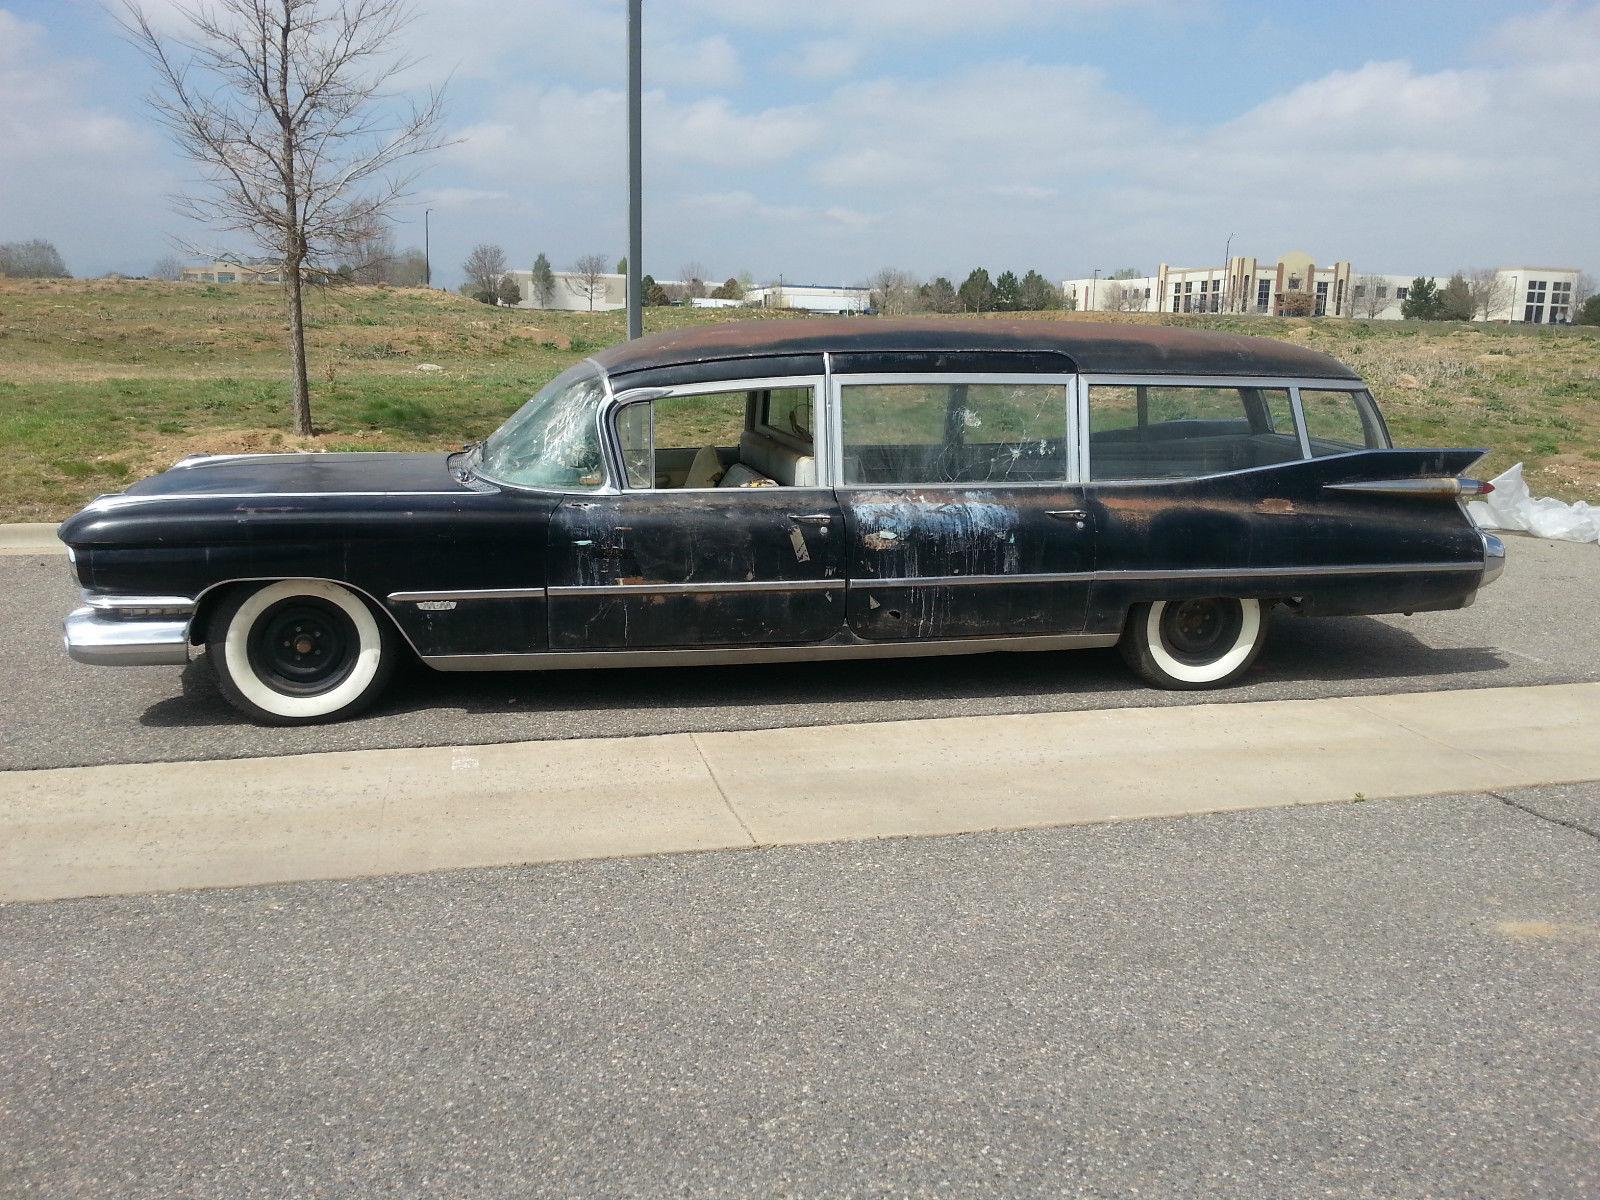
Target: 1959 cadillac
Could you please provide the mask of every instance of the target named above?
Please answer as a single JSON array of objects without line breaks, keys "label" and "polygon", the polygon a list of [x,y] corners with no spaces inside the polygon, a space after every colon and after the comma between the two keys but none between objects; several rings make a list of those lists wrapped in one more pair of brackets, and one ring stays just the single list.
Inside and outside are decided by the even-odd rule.
[{"label": "1959 cadillac", "polygon": [[1180,329],[1058,321],[847,320],[750,321],[656,336],[610,348],[557,377],[486,440],[453,454],[305,454],[196,457],[88,506],[61,526],[86,603],[66,618],[66,647],[79,662],[182,665],[202,646],[226,698],[257,721],[292,725],[349,716],[373,700],[405,654],[444,671],[556,669],[648,664],[716,664],[1119,646],[1134,671],[1160,688],[1208,688],[1236,681],[1259,655],[1274,606],[1302,614],[1375,614],[1465,607],[1503,569],[1504,546],[1472,527],[1460,500],[1488,487],[1461,476],[1483,453],[1473,449],[1395,449],[1363,381],[1335,359],[1283,342]]}]

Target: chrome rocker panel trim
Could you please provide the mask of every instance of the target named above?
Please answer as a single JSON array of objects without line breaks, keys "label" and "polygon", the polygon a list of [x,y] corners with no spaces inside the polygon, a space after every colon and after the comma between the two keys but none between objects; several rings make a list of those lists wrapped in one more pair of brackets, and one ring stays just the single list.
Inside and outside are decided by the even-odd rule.
[{"label": "chrome rocker panel trim", "polygon": [[833,661],[858,658],[907,658],[999,652],[1031,652],[1115,646],[1120,637],[1120,632],[1108,634],[1071,634],[907,642],[880,642],[844,637],[824,643],[796,646],[726,647],[706,649],[654,649],[425,656],[421,660],[437,670],[449,672],[555,670],[662,666],[666,667],[736,665]]},{"label": "chrome rocker panel trim", "polygon": [[73,610],[64,621],[64,642],[71,659],[85,664],[107,666],[184,665],[189,661],[188,618],[156,620],[110,620],[89,606]]}]

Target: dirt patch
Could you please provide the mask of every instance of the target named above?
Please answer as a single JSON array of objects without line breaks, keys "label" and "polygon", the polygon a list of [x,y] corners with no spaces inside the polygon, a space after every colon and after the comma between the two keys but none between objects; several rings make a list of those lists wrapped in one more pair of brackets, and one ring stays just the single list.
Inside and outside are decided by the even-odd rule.
[{"label": "dirt patch", "polygon": [[[179,459],[196,454],[286,453],[328,451],[329,438],[304,438],[279,430],[257,429],[217,429],[191,435],[162,436],[151,435],[127,451],[106,457],[124,463],[140,476],[164,471]],[[390,440],[378,431],[355,431],[338,434],[337,440],[341,447],[370,445],[375,449],[383,448]]]}]

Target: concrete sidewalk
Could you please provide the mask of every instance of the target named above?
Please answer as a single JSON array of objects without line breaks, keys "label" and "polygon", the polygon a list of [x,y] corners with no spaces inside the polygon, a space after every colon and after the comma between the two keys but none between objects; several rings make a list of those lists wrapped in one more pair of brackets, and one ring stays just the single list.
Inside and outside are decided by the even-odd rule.
[{"label": "concrete sidewalk", "polygon": [[0,525],[0,555],[42,555],[65,554],[66,546],[56,537],[57,523],[14,523]]},{"label": "concrete sidewalk", "polygon": [[1385,696],[993,716],[719,733],[329,753],[241,760],[74,768],[0,773],[0,900],[30,900],[661,853],[1009,829],[1600,779],[1600,683]]}]

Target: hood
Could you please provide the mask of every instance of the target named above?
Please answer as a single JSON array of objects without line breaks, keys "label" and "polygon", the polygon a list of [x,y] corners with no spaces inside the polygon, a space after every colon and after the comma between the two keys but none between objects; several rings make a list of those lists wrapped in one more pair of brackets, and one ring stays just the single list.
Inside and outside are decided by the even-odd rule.
[{"label": "hood", "polygon": [[134,484],[123,494],[129,497],[228,495],[232,496],[349,493],[456,493],[463,489],[450,473],[446,453],[297,453],[202,456],[186,458],[167,471]]}]

